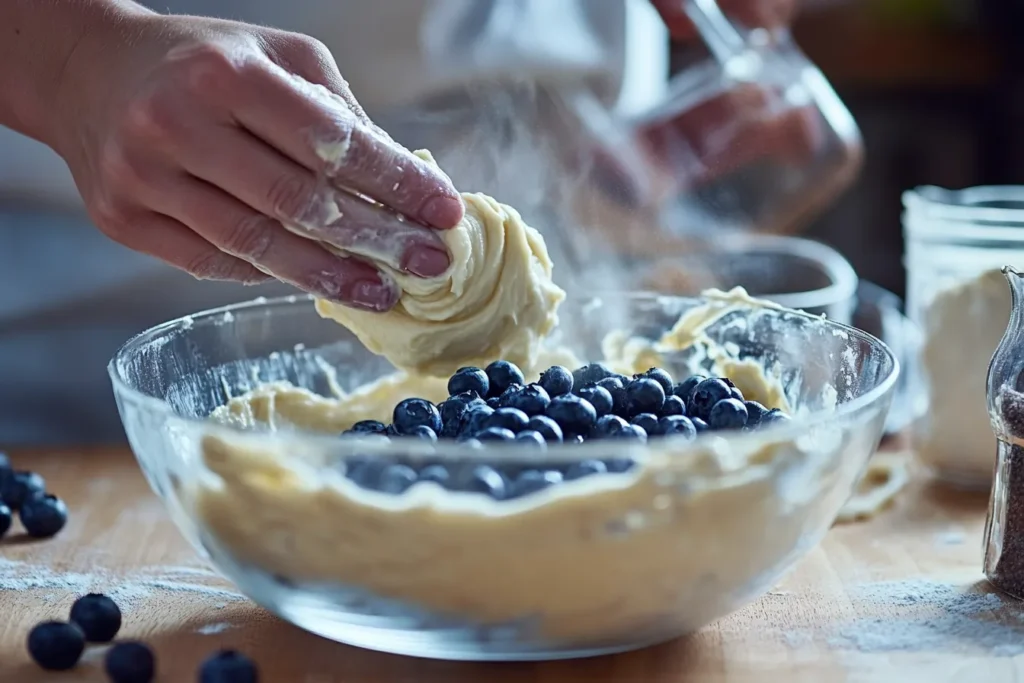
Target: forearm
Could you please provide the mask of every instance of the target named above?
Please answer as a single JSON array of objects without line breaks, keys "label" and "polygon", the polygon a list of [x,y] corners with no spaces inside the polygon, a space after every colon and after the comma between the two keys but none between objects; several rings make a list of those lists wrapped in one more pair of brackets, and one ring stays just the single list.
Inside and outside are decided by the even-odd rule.
[{"label": "forearm", "polygon": [[0,0],[0,124],[50,144],[55,111],[61,106],[60,93],[69,63],[75,59],[76,49],[84,37],[120,20],[125,14],[147,11],[128,0]]}]

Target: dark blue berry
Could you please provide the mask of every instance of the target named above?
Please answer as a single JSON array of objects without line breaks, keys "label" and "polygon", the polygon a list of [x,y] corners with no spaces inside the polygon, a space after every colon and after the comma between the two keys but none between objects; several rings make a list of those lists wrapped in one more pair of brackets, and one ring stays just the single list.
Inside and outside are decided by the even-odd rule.
[{"label": "dark blue berry", "polygon": [[75,624],[80,628],[88,642],[99,643],[110,642],[117,635],[122,623],[122,613],[112,599],[103,594],[91,593],[79,598],[73,603],[70,613],[70,622]]},{"label": "dark blue berry", "polygon": [[503,391],[501,395],[497,397],[497,403],[498,407],[510,407],[512,402],[519,393],[523,390],[523,386],[519,384],[512,384]]},{"label": "dark blue berry", "polygon": [[233,650],[223,650],[216,653],[204,661],[199,670],[198,683],[259,683],[258,670],[254,662],[245,655]]},{"label": "dark blue berry", "polygon": [[613,398],[613,404],[612,413],[623,417],[627,416],[627,397],[624,387],[625,385],[622,379],[618,377],[608,377],[598,382],[597,385],[607,390]]},{"label": "dark blue berry", "polygon": [[28,633],[27,646],[30,656],[41,668],[54,671],[71,669],[77,664],[85,648],[85,638],[80,628],[72,624],[54,621],[47,621],[37,625]]},{"label": "dark blue berry", "polygon": [[532,494],[551,486],[560,483],[563,478],[560,472],[553,470],[527,470],[519,474],[519,475],[512,484],[510,490],[510,497],[517,497]]},{"label": "dark blue berry", "polygon": [[375,420],[363,420],[354,424],[350,429],[345,432],[347,434],[377,434],[384,435],[387,430],[387,426],[382,422]]},{"label": "dark blue berry", "polygon": [[24,502],[45,492],[45,481],[38,473],[27,471],[15,471],[11,476],[5,479],[0,490],[0,499],[14,511],[19,511]]},{"label": "dark blue berry", "polygon": [[738,400],[742,402],[746,401],[741,391],[738,387],[732,386],[730,389],[730,394],[731,398]]},{"label": "dark blue berry", "polygon": [[602,461],[596,460],[583,460],[572,465],[568,468],[564,476],[565,480],[569,481],[578,479],[595,474],[601,474],[608,471],[606,465]]},{"label": "dark blue berry", "polygon": [[409,398],[398,403],[393,412],[393,423],[398,434],[410,435],[417,426],[428,426],[436,433],[441,431],[441,417],[436,407],[429,401],[419,398]]},{"label": "dark blue berry", "polygon": [[676,395],[668,395],[666,399],[659,416],[684,415],[686,414],[686,407],[684,401]]},{"label": "dark blue berry", "polygon": [[581,387],[590,384],[596,383],[606,378],[615,375],[612,371],[601,363],[593,363],[580,367],[573,372],[573,383],[575,387]]},{"label": "dark blue berry", "polygon": [[608,473],[623,473],[628,471],[632,468],[634,464],[632,460],[627,458],[615,458],[604,461]]},{"label": "dark blue berry", "polygon": [[67,521],[68,512],[64,502],[52,494],[46,494],[28,499],[24,502],[19,512],[19,516],[23,527],[28,535],[35,538],[48,538],[56,535],[65,525]]},{"label": "dark blue berry", "polygon": [[476,404],[468,406],[462,420],[462,426],[460,431],[460,435],[467,436],[472,436],[485,428],[484,423],[494,411],[490,406]]},{"label": "dark blue berry", "polygon": [[380,476],[387,465],[379,460],[367,459],[364,461],[358,461],[348,466],[346,472],[346,477],[362,488],[371,489],[375,489]]},{"label": "dark blue berry", "polygon": [[0,501],[0,538],[2,538],[10,529],[13,519],[13,512],[7,505]]},{"label": "dark blue berry", "polygon": [[478,465],[469,470],[463,480],[459,482],[458,489],[470,493],[476,493],[488,495],[497,500],[502,500],[506,497],[507,487],[505,478],[495,469],[486,465]]},{"label": "dark blue berry", "polygon": [[667,395],[671,394],[673,386],[672,377],[668,372],[660,368],[651,368],[644,372],[634,378],[647,378],[655,380],[661,385],[664,392]]},{"label": "dark blue berry", "polygon": [[709,426],[703,419],[695,417],[690,417],[691,424],[694,426],[698,434],[708,430]]},{"label": "dark blue berry", "polygon": [[433,482],[443,485],[447,483],[450,478],[450,474],[448,470],[445,466],[438,464],[431,464],[421,470],[418,476],[418,481]]},{"label": "dark blue berry", "polygon": [[657,381],[647,378],[641,378],[630,381],[625,387],[628,417],[632,417],[641,413],[651,413],[656,414],[660,412],[664,404],[665,398],[665,393],[662,387]]},{"label": "dark blue berry", "polygon": [[543,448],[547,445],[545,440],[541,433],[531,430],[525,430],[518,433],[515,438],[515,442],[537,448]]},{"label": "dark blue berry", "polygon": [[571,444],[580,444],[585,441],[585,437],[581,434],[572,435],[565,438],[564,443]]},{"label": "dark blue berry", "polygon": [[419,425],[412,430],[408,435],[414,437],[423,439],[432,442],[437,442],[438,437],[434,430],[425,425]]},{"label": "dark blue berry", "polygon": [[679,383],[673,385],[672,394],[682,399],[688,407],[693,393],[699,384],[708,378],[702,375],[694,375]]},{"label": "dark blue berry", "polygon": [[494,396],[486,399],[486,405],[492,409],[496,409],[501,406],[500,401],[500,397]]},{"label": "dark blue berry", "polygon": [[489,390],[487,395],[492,397],[499,396],[509,387],[514,384],[525,385],[525,379],[521,370],[511,362],[500,360],[494,362],[487,366],[486,371],[489,382]]},{"label": "dark blue berry", "polygon": [[568,369],[562,366],[556,365],[550,367],[541,374],[538,383],[543,387],[550,397],[554,397],[572,392],[574,384],[573,375]]},{"label": "dark blue berry", "polygon": [[717,402],[730,397],[731,389],[725,382],[718,378],[710,378],[701,382],[694,391],[687,407],[688,415],[707,421],[711,410]]},{"label": "dark blue berry", "polygon": [[559,425],[549,417],[542,415],[532,416],[527,425],[527,429],[539,433],[544,438],[546,442],[559,443],[563,441],[563,433]]},{"label": "dark blue berry", "polygon": [[502,428],[510,431],[514,434],[526,428],[529,422],[529,418],[526,413],[518,409],[509,407],[504,407],[496,410],[489,417],[484,420],[484,429],[497,428]]},{"label": "dark blue berry", "polygon": [[545,414],[559,424],[564,434],[569,435],[585,435],[590,431],[597,419],[596,411],[593,405],[588,401],[572,394],[568,394],[552,399]]},{"label": "dark blue berry", "polygon": [[714,405],[709,415],[707,422],[711,429],[719,430],[740,429],[745,426],[747,419],[747,412],[743,402],[733,398],[729,398],[720,401]]},{"label": "dark blue berry", "polygon": [[508,406],[522,411],[529,416],[538,415],[544,412],[551,400],[547,391],[538,384],[531,384],[522,389],[508,402]]},{"label": "dark blue berry", "polygon": [[626,426],[611,435],[611,438],[620,439],[637,440],[642,442],[646,442],[648,436],[645,430],[634,424],[627,424]]},{"label": "dark blue berry", "polygon": [[658,435],[660,433],[659,418],[655,415],[651,413],[641,413],[633,418],[631,423],[641,428],[650,436]]},{"label": "dark blue berry", "polygon": [[449,438],[457,436],[462,426],[462,421],[469,406],[486,405],[474,391],[468,391],[453,395],[437,406],[442,420],[442,429],[440,435]]},{"label": "dark blue berry", "polygon": [[486,397],[489,393],[489,381],[488,374],[482,369],[475,367],[464,367],[458,369],[449,379],[447,386],[449,395],[452,396],[468,392],[474,392],[477,396]]},{"label": "dark blue berry", "polygon": [[476,438],[481,442],[488,442],[513,441],[515,437],[514,433],[506,428],[496,427],[489,427],[477,433]]},{"label": "dark blue berry", "polygon": [[156,664],[154,655],[148,646],[139,642],[128,641],[116,644],[105,654],[104,667],[108,677],[112,683],[149,683],[154,679]]},{"label": "dark blue berry", "polygon": [[762,417],[761,424],[764,426],[780,423],[790,422],[791,420],[790,416],[786,414],[779,409],[772,409],[767,414]]},{"label": "dark blue berry", "polygon": [[418,478],[416,471],[405,465],[397,464],[393,464],[384,468],[378,479],[376,489],[383,493],[394,494],[400,494],[404,492],[414,484]]},{"label": "dark blue berry", "polygon": [[659,419],[659,433],[664,436],[672,436],[676,437],[683,436],[692,439],[696,437],[697,430],[692,421],[688,417],[677,415],[672,416],[666,416]]},{"label": "dark blue berry", "polygon": [[593,406],[598,416],[608,415],[612,412],[614,405],[611,393],[606,389],[595,384],[591,384],[582,387],[576,390],[576,394],[580,397],[590,402]]},{"label": "dark blue berry", "polygon": [[753,429],[759,427],[765,415],[769,412],[767,408],[756,401],[749,400],[744,402],[748,415],[746,425],[747,429]]},{"label": "dark blue berry", "polygon": [[616,415],[605,415],[598,419],[592,432],[593,436],[597,438],[604,438],[612,436],[628,424],[624,419]]},{"label": "dark blue berry", "polygon": [[478,439],[474,437],[468,437],[460,441],[463,445],[471,449],[479,449],[483,448],[483,443]]}]

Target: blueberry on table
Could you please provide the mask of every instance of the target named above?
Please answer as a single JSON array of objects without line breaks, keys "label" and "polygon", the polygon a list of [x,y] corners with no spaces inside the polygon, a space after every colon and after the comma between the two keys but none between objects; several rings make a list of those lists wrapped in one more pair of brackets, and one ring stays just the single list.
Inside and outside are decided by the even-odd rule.
[{"label": "blueberry on table", "polygon": [[62,500],[51,494],[45,494],[25,501],[19,512],[20,521],[28,535],[35,538],[49,538],[56,535],[66,525],[68,513],[66,505]]},{"label": "blueberry on table", "polygon": [[27,471],[15,471],[0,483],[0,499],[13,510],[18,511],[25,501],[33,497],[44,493],[46,486],[45,481],[38,473]]},{"label": "blueberry on table", "polygon": [[90,593],[79,598],[72,604],[69,620],[80,628],[88,642],[99,643],[111,642],[120,629],[122,622],[122,614],[119,608],[111,598],[105,595],[96,593]]},{"label": "blueberry on table", "polygon": [[660,416],[681,415],[686,415],[686,406],[684,401],[676,395],[668,395],[660,412]]},{"label": "blueberry on table", "polygon": [[590,431],[597,419],[597,414],[593,405],[588,401],[572,394],[567,394],[553,399],[544,413],[558,424],[565,435],[585,435]]},{"label": "blueberry on table", "polygon": [[598,417],[612,413],[614,406],[613,398],[610,392],[606,389],[596,384],[590,384],[577,389],[576,395],[588,401],[593,405]]},{"label": "blueberry on table", "polygon": [[483,421],[484,429],[497,428],[505,429],[510,431],[514,434],[526,428],[529,422],[529,416],[519,409],[507,407],[497,409]]},{"label": "blueberry on table", "polygon": [[2,538],[10,529],[13,519],[13,512],[7,505],[0,501],[0,538]]},{"label": "blueberry on table", "polygon": [[657,381],[662,387],[667,396],[672,392],[673,384],[671,375],[663,369],[659,368],[651,368],[633,378],[648,378]]},{"label": "blueberry on table", "polygon": [[644,413],[658,414],[663,407],[666,396],[663,387],[656,381],[649,378],[640,378],[630,381],[625,387],[627,412],[629,417]]},{"label": "blueberry on table", "polygon": [[562,474],[555,470],[539,470],[534,469],[521,472],[510,487],[509,498],[523,496],[538,492],[553,485],[560,483],[563,479]]},{"label": "blueberry on table", "polygon": [[437,442],[438,437],[435,431],[427,425],[419,425],[412,430],[408,435],[409,436],[418,438],[432,442]]},{"label": "blueberry on table", "polygon": [[658,416],[651,413],[641,413],[633,418],[631,423],[643,429],[647,435],[652,436],[660,434],[660,425]]},{"label": "blueberry on table", "polygon": [[731,396],[731,388],[722,380],[718,378],[710,378],[700,382],[695,389],[687,406],[688,415],[707,421],[711,411],[715,404]]},{"label": "blueberry on table", "polygon": [[692,421],[685,416],[674,415],[676,416],[666,416],[659,419],[659,435],[666,436],[685,437],[689,439],[695,438],[697,434],[697,429]]},{"label": "blueberry on table", "polygon": [[531,417],[527,425],[527,430],[537,432],[548,442],[558,443],[563,441],[563,433],[558,424],[551,418],[544,415],[536,415]]},{"label": "blueberry on table", "polygon": [[441,431],[441,417],[436,407],[429,401],[419,398],[409,398],[398,403],[393,412],[393,424],[398,434],[410,434],[417,426],[429,426],[435,433]]},{"label": "blueberry on table", "polygon": [[48,621],[34,626],[28,635],[27,646],[30,656],[41,668],[54,671],[71,669],[77,664],[85,648],[85,637],[78,626],[64,622]]},{"label": "blueberry on table", "polygon": [[345,432],[347,434],[386,434],[387,430],[387,426],[382,422],[375,420],[362,420],[354,424],[350,429]]},{"label": "blueberry on table", "polygon": [[496,397],[497,401],[497,407],[509,407],[511,402],[523,389],[523,385],[517,383],[513,383],[506,388],[501,394],[502,395]]},{"label": "blueberry on table", "polygon": [[536,431],[527,429],[516,434],[514,441],[534,448],[538,448],[542,449],[546,447],[546,442],[542,434]]},{"label": "blueberry on table", "polygon": [[447,386],[449,395],[453,396],[467,392],[473,392],[480,397],[485,397],[489,394],[490,385],[487,373],[482,369],[475,367],[464,367],[458,369],[449,379]]},{"label": "blueberry on table", "polygon": [[384,468],[378,479],[376,489],[383,493],[392,494],[397,495],[403,493],[411,487],[418,479],[418,475],[416,471],[406,465],[398,464],[391,464]]},{"label": "blueberry on table", "polygon": [[609,392],[613,400],[613,405],[612,412],[617,415],[623,417],[627,416],[627,396],[624,388],[625,384],[622,378],[616,377],[608,377],[598,382],[597,386],[604,388]]},{"label": "blueberry on table", "polygon": [[629,440],[636,440],[642,442],[646,442],[648,435],[644,429],[634,424],[627,424],[621,429],[611,435],[609,438]]},{"label": "blueberry on table", "polygon": [[746,425],[747,419],[747,411],[743,402],[733,398],[727,398],[716,403],[710,413],[707,422],[711,429],[720,430],[740,429]]},{"label": "blueberry on table", "polygon": [[599,438],[604,438],[612,436],[623,428],[629,424],[624,419],[616,415],[605,415],[598,419],[592,432],[592,436]]},{"label": "blueberry on table", "polygon": [[457,437],[461,429],[464,416],[471,406],[481,405],[486,406],[485,402],[478,397],[475,392],[469,391],[451,396],[437,407],[442,421],[442,428],[439,436],[450,438]]},{"label": "blueberry on table", "polygon": [[605,473],[608,471],[605,463],[599,460],[584,460],[575,463],[568,468],[564,476],[564,480],[568,481],[575,480],[592,475]]},{"label": "blueberry on table", "polygon": [[418,475],[418,480],[425,482],[433,482],[444,486],[450,479],[450,474],[448,470],[445,466],[438,464],[431,464],[421,470]]},{"label": "blueberry on table", "polygon": [[598,382],[615,374],[604,365],[600,363],[592,363],[583,366],[573,371],[573,382],[575,387],[580,387]]},{"label": "blueberry on table", "polygon": [[104,662],[104,668],[109,678],[112,683],[150,683],[154,679],[156,664],[154,655],[150,648],[143,643],[130,641],[115,644],[107,653]]},{"label": "blueberry on table", "polygon": [[551,399],[549,394],[543,387],[538,384],[532,384],[523,388],[512,397],[508,403],[508,406],[522,411],[529,416],[538,415],[543,414]]},{"label": "blueberry on table", "polygon": [[244,654],[233,650],[221,650],[204,661],[199,670],[198,683],[259,683],[258,670],[254,662]]},{"label": "blueberry on table", "polygon": [[743,402],[747,410],[748,415],[746,425],[747,429],[753,429],[759,426],[765,416],[769,412],[767,408],[756,401],[748,400]]},{"label": "blueberry on table", "polygon": [[488,365],[485,371],[489,381],[489,390],[487,395],[492,397],[499,396],[510,386],[514,384],[525,385],[525,378],[521,370],[514,364],[510,362],[502,360],[498,360]]},{"label": "blueberry on table", "polygon": [[548,393],[549,397],[553,397],[569,393],[571,392],[574,386],[574,381],[572,373],[566,368],[559,365],[555,365],[550,367],[541,374],[538,383]]},{"label": "blueberry on table", "polygon": [[702,419],[697,417],[690,417],[691,424],[694,426],[698,434],[708,430],[709,428],[708,424]]},{"label": "blueberry on table", "polygon": [[688,406],[693,393],[699,384],[708,377],[701,375],[694,375],[681,382],[673,385],[672,394],[683,400]]},{"label": "blueberry on table", "polygon": [[502,442],[513,441],[516,435],[511,431],[505,428],[497,427],[489,427],[477,433],[475,438],[483,443],[490,442]]}]

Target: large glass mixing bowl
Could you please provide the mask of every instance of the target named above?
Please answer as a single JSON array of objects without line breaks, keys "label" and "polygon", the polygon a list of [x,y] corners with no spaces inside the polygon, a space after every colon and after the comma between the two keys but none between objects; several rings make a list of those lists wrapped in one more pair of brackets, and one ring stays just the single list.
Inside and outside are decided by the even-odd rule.
[{"label": "large glass mixing bowl", "polygon": [[[737,305],[705,331],[737,373],[767,368],[795,415],[792,421],[749,432],[706,432],[693,441],[672,437],[640,442],[608,440],[552,445],[544,452],[519,444],[496,444],[480,450],[463,443],[400,439],[368,440],[287,428],[244,430],[206,420],[213,409],[263,383],[285,380],[328,398],[393,374],[389,363],[365,350],[347,331],[319,317],[306,296],[238,304],[165,323],[128,340],[108,366],[124,426],[142,469],[184,535],[250,598],[280,617],[326,638],[372,649],[434,658],[507,660],[576,657],[633,649],[691,632],[757,598],[822,538],[854,487],[881,435],[899,369],[890,349],[868,334],[818,317],[752,304]],[[599,359],[606,335],[625,330],[642,347],[672,327],[681,315],[707,303],[702,300],[639,294],[620,294],[564,305],[556,344],[566,344],[581,358]],[[485,465],[503,472],[533,468],[562,472],[585,461],[601,461],[606,470],[508,501],[422,482],[397,495],[361,488],[350,476],[354,464],[412,463],[423,468],[429,460],[456,477]],[[700,354],[662,349],[658,362],[679,377],[693,370]]]}]

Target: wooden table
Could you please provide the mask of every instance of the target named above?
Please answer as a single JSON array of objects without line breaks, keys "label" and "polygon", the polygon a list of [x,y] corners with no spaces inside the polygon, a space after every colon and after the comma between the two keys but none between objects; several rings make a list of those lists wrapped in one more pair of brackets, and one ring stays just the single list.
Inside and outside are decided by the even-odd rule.
[{"label": "wooden table", "polygon": [[53,491],[66,499],[72,513],[67,529],[55,540],[30,544],[14,535],[0,546],[0,682],[103,681],[102,650],[89,650],[77,670],[67,673],[44,673],[29,661],[23,643],[32,624],[47,618],[65,618],[73,598],[94,589],[112,593],[126,612],[122,637],[144,639],[156,649],[162,682],[193,682],[198,662],[218,647],[235,647],[252,654],[260,664],[264,683],[390,682],[497,683],[524,681],[736,682],[745,681],[982,681],[1021,680],[1024,670],[1024,638],[1024,608],[992,593],[980,576],[980,543],[987,496],[942,491],[918,481],[902,495],[895,508],[870,522],[838,527],[767,596],[691,637],[640,652],[583,661],[528,664],[465,664],[418,660],[363,651],[323,640],[278,620],[238,595],[231,586],[215,576],[182,540],[124,449],[13,455],[16,465],[43,473]]}]

